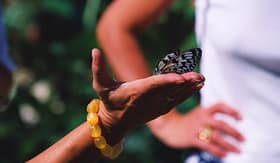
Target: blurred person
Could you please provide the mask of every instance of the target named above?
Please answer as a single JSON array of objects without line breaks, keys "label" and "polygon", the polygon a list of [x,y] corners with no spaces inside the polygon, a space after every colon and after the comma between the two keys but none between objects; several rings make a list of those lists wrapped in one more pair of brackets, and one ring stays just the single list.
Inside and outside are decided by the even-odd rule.
[{"label": "blurred person", "polygon": [[[248,163],[261,163],[265,162],[276,163],[280,162],[280,145],[277,140],[280,135],[279,125],[280,121],[279,114],[280,105],[278,97],[280,78],[280,57],[278,47],[280,39],[280,31],[278,18],[280,1],[240,1],[195,0],[195,7],[196,20],[195,25],[198,42],[203,51],[201,66],[201,72],[207,77],[207,83],[201,92],[201,104],[188,114],[182,115],[173,110],[148,124],[153,133],[163,142],[173,148],[185,148],[194,147],[199,148],[208,152],[198,152],[188,158],[185,162],[201,162]],[[169,8],[174,0],[135,1],[125,0],[116,0],[105,11],[100,20],[97,31],[97,36],[113,70],[119,79],[123,81],[128,81],[150,76],[151,72],[136,39],[136,34],[144,30]],[[242,122],[233,119],[240,119],[240,115],[232,110],[238,110],[243,118]],[[245,136],[247,141],[243,142]],[[220,112],[225,114],[215,114]]]},{"label": "blurred person", "polygon": [[13,62],[10,58],[8,54],[8,51],[6,38],[3,21],[2,14],[2,5],[0,1],[0,111],[3,111],[8,106],[9,102],[9,95],[12,85],[12,81],[13,81],[12,77],[12,73],[15,69],[15,66]]},{"label": "blurred person", "polygon": [[[93,87],[101,99],[98,115],[99,119],[98,123],[102,130],[102,134],[110,145],[114,145],[121,141],[126,133],[137,126],[168,112],[171,108],[180,103],[202,88],[204,84],[204,77],[197,73],[186,73],[181,75],[175,74],[171,74],[157,75],[141,79],[128,82],[120,82],[111,78],[106,68],[106,65],[99,50],[95,49],[92,52],[92,57]],[[94,145],[90,132],[90,123],[85,122],[50,147],[27,162],[29,163],[48,162],[57,162],[61,163],[72,162],[76,162],[80,163],[87,162],[95,162],[104,157]],[[172,97],[174,100],[170,101],[166,101],[166,96]]]}]

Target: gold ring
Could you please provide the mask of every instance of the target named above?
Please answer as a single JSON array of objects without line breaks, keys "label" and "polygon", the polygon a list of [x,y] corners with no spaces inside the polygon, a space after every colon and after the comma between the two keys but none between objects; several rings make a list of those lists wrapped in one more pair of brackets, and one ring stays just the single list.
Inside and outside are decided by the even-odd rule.
[{"label": "gold ring", "polygon": [[203,129],[199,132],[198,136],[199,140],[207,142],[209,142],[211,138],[213,131],[213,129],[209,127],[207,127]]}]

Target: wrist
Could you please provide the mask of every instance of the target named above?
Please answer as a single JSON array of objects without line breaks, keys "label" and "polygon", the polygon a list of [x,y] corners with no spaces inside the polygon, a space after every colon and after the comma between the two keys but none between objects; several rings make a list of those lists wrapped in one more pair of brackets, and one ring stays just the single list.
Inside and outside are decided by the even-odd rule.
[{"label": "wrist", "polygon": [[96,148],[99,149],[103,156],[112,159],[116,158],[122,151],[123,143],[122,139],[124,135],[122,128],[117,127],[116,123],[112,123],[112,117],[108,116],[108,114],[103,114],[106,110],[104,106],[100,100],[95,99],[90,102],[87,107],[87,123],[89,124],[90,130],[90,134],[92,138]]},{"label": "wrist", "polygon": [[99,123],[101,128],[103,132],[105,137],[108,138],[108,144],[109,142],[112,146],[113,145],[117,143],[123,139],[128,130],[127,127],[125,127],[124,123],[122,123],[119,117],[121,116],[117,116],[116,117],[117,113],[113,113],[109,111],[108,110],[104,105],[103,102],[100,102],[99,108],[100,107],[98,114],[100,120]]}]

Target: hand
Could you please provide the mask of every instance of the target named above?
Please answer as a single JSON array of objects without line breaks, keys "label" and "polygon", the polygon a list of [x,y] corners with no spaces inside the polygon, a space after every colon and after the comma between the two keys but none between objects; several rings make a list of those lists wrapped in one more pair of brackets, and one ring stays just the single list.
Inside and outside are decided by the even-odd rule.
[{"label": "hand", "polygon": [[99,50],[95,49],[92,52],[93,60],[92,67],[94,80],[93,81],[93,86],[100,97],[104,105],[98,112],[104,126],[114,131],[114,128],[121,129],[125,132],[139,124],[142,124],[155,118],[169,111],[173,107],[184,101],[187,98],[202,88],[204,84],[204,77],[197,73],[188,73],[180,75],[174,73],[172,74],[157,75],[142,79],[124,83],[113,80],[108,74],[104,60]]},{"label": "hand", "polygon": [[[166,123],[166,127],[164,129],[165,134],[161,133],[160,138],[168,145],[175,148],[188,148],[193,147],[201,149],[209,152],[219,157],[224,157],[228,152],[240,153],[240,150],[234,145],[228,142],[223,136],[223,134],[229,135],[239,141],[243,141],[244,137],[235,129],[225,122],[221,120],[216,120],[213,116],[217,113],[222,113],[228,115],[237,120],[240,120],[241,118],[240,114],[230,107],[222,103],[218,103],[206,109],[199,107],[188,113],[184,115],[178,114],[172,114],[172,118],[165,119]],[[206,128],[210,128],[211,130],[209,140],[199,140],[199,133]],[[171,138],[167,140],[165,137]]]},{"label": "hand", "polygon": [[[102,101],[98,112],[99,116],[100,127],[102,128],[102,136],[106,137],[106,142],[111,145],[116,144],[124,135],[127,131],[139,124],[142,124],[169,111],[174,106],[180,103],[197,91],[203,86],[204,78],[203,76],[196,73],[192,73],[180,75],[174,74],[158,75],[130,82],[124,83],[113,80],[109,75],[107,71],[106,66],[99,50],[95,49],[92,52],[93,61],[92,66],[94,80],[93,81],[93,86],[100,97]],[[101,153],[98,149],[93,147],[93,141],[89,129],[89,124],[85,122],[62,138],[56,143],[35,157],[28,161],[29,162],[70,162],[96,162],[102,157]]]}]

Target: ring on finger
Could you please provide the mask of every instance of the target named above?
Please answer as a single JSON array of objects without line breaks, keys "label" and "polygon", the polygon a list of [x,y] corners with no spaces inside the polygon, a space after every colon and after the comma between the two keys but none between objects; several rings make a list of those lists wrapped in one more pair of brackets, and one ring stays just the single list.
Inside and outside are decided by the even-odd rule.
[{"label": "ring on finger", "polygon": [[203,141],[208,142],[210,141],[213,133],[213,129],[209,127],[207,127],[203,128],[199,133],[198,136],[199,140]]}]

